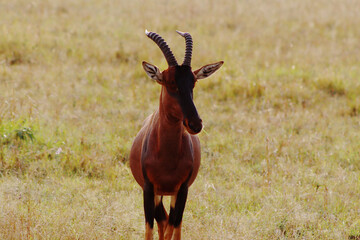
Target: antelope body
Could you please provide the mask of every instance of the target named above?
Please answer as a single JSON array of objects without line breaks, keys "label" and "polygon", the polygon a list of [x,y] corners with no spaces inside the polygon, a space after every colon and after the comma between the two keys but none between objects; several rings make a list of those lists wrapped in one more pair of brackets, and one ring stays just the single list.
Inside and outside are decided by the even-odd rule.
[{"label": "antelope body", "polygon": [[[186,41],[186,51],[183,64],[179,65],[167,44],[158,34],[146,31],[146,35],[158,45],[167,60],[169,67],[162,72],[155,66],[146,62],[142,63],[145,72],[154,80],[162,85],[159,105],[159,109],[149,116],[134,140],[130,155],[130,168],[135,179],[143,190],[145,220],[146,224],[145,239],[153,239],[154,218],[157,222],[159,239],[181,239],[181,224],[189,187],[194,181],[197,175],[200,164],[201,153],[199,138],[195,135],[202,130],[202,121],[193,102],[193,89],[197,80],[208,77],[223,65],[223,61],[206,65],[195,71],[191,71],[192,38],[190,34],[177,31]],[[162,202],[163,195],[171,195],[170,213],[168,215]]]}]

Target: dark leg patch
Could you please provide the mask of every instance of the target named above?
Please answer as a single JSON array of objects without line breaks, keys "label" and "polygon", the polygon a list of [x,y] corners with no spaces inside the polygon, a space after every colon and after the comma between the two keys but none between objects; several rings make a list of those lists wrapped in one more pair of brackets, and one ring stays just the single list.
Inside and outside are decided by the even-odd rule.
[{"label": "dark leg patch", "polygon": [[155,218],[157,222],[159,222],[167,220],[166,211],[163,205],[162,200],[162,196],[161,199],[160,203],[156,206],[155,207]]},{"label": "dark leg patch", "polygon": [[170,208],[169,220],[169,224],[175,227],[175,228],[179,226],[181,224],[187,198],[188,190],[188,188],[187,183],[183,183],[185,184],[182,184],[178,192],[175,205],[175,208]]},{"label": "dark leg patch", "polygon": [[168,223],[173,226],[174,226],[175,222],[175,209],[171,207],[170,206],[169,218]]},{"label": "dark leg patch", "polygon": [[150,182],[146,181],[144,185],[143,198],[144,196],[144,206],[145,216],[146,224],[147,222],[152,230],[154,223],[155,208],[154,195],[154,190],[153,186]]}]

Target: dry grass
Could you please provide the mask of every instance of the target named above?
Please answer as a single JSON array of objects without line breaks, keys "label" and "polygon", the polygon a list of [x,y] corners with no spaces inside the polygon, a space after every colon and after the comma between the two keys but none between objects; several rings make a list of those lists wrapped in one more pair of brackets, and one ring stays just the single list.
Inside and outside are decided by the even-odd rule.
[{"label": "dry grass", "polygon": [[176,29],[192,32],[194,40],[193,68],[224,59],[225,65],[214,76],[198,83],[195,92],[195,101],[206,128],[201,134],[203,160],[198,178],[191,188],[184,218],[183,233],[185,239],[360,239],[360,53],[359,2],[354,0],[338,1],[257,1],[138,1],[66,1],[48,0],[22,1],[0,1],[0,239],[141,239],[144,231],[144,222],[141,191],[129,172],[128,155],[132,141],[145,117],[157,107],[160,87],[147,78],[141,67],[141,61],[146,60],[164,69],[167,65],[158,48],[143,35],[146,28],[162,34],[180,60],[184,53],[184,41],[175,33]]}]

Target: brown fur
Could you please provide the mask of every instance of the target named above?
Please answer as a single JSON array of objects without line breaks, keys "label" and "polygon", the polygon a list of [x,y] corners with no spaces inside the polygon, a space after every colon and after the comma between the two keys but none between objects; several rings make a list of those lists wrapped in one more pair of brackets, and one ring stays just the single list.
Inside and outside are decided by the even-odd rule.
[{"label": "brown fur", "polygon": [[[171,98],[166,87],[162,86],[159,109],[146,119],[143,126],[134,141],[130,156],[130,165],[133,175],[140,186],[144,187],[144,178],[141,164],[145,164],[146,173],[149,180],[154,186],[154,191],[155,195],[175,195],[180,187],[180,185],[186,181],[192,169],[192,171],[188,186],[190,186],[196,178],[200,164],[200,143],[198,137],[187,132],[182,122],[182,113],[180,108],[175,99]],[[163,71],[164,81],[170,82],[169,76],[173,69]],[[147,151],[143,154],[144,144]]]},{"label": "brown fur", "polygon": [[[206,65],[192,73],[190,66],[171,66],[161,73],[157,67],[151,64],[143,62],[144,71],[153,79],[162,85],[160,98],[159,109],[148,117],[134,140],[130,155],[130,167],[134,177],[144,191],[144,205],[146,225],[145,239],[152,239],[153,218],[157,219],[159,238],[169,240],[173,237],[177,239],[181,239],[181,223],[189,187],[194,181],[198,173],[201,158],[200,143],[198,137],[194,135],[200,132],[202,128],[202,123],[192,99],[193,90],[196,80],[210,76],[214,72],[224,63],[222,62]],[[168,216],[161,202],[163,195],[171,195],[171,210]],[[153,204],[157,206],[155,210]]]}]

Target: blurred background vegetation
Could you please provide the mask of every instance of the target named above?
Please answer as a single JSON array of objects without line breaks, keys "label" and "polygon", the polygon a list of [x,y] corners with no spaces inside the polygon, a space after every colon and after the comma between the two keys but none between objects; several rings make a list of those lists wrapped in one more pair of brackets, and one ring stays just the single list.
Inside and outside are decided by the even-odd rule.
[{"label": "blurred background vegetation", "polygon": [[107,1],[103,0],[79,1],[38,0],[32,1],[0,1],[0,239],[142,239],[144,228],[141,189],[133,179],[128,166],[128,156],[132,142],[144,119],[157,108],[160,86],[148,79],[141,66],[143,59],[164,69],[168,66],[161,52],[144,34],[145,28],[163,36],[179,60],[184,56],[185,41],[174,30],[189,31],[194,38],[193,68],[221,60],[225,61],[224,66],[210,78],[198,82],[194,94],[194,99],[205,126],[200,138],[202,145],[202,164],[198,178],[190,189],[183,225],[184,239],[360,239],[360,53],[359,2],[354,0],[255,1],[215,0],[185,1]]}]

